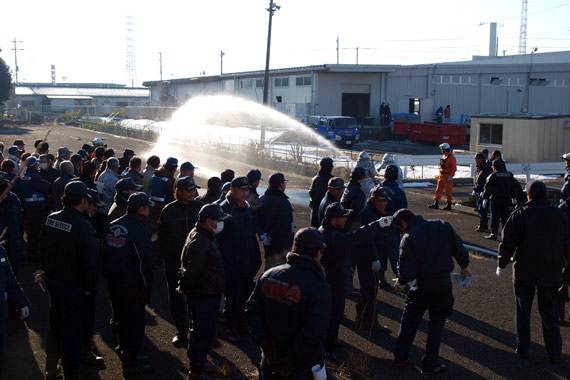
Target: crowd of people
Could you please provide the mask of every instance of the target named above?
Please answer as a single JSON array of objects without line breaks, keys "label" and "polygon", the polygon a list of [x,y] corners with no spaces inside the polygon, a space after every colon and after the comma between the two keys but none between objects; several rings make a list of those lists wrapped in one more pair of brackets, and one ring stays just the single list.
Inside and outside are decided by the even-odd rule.
[{"label": "crowd of people", "polygon": [[[430,321],[426,349],[421,365],[423,375],[445,372],[438,355],[444,325],[453,305],[451,274],[456,259],[462,280],[472,276],[467,250],[451,225],[441,220],[427,220],[409,210],[400,169],[388,153],[381,166],[383,181],[370,183],[378,173],[365,151],[360,154],[358,164],[351,170],[348,184],[333,175],[334,161],[323,157],[309,191],[310,227],[296,229],[285,174],[276,171],[263,180],[261,170],[253,168],[241,176],[230,169],[208,179],[206,192],[194,181],[195,165],[169,156],[163,164],[156,154],[146,158],[146,167],[132,149],[125,148],[121,158],[99,137],[74,152],[63,146],[52,156],[48,141],[35,141],[35,150],[27,152],[23,140],[16,140],[0,163],[0,230],[5,244],[0,247],[0,287],[7,295],[4,300],[6,313],[26,320],[30,313],[30,303],[18,283],[21,242],[25,242],[27,260],[40,266],[33,279],[50,293],[49,332],[46,341],[46,379],[79,379],[80,364],[101,365],[105,361],[93,349],[98,277],[106,278],[109,299],[112,308],[111,331],[114,349],[122,363],[124,376],[146,374],[154,369],[140,354],[145,334],[145,312],[153,287],[153,272],[158,265],[164,268],[170,311],[176,331],[171,344],[188,347],[189,378],[211,379],[218,369],[206,359],[220,320],[226,323],[227,340],[238,345],[245,333],[261,348],[260,379],[313,379],[313,373],[326,371],[325,360],[340,364],[338,333],[348,296],[357,296],[355,330],[384,331],[375,308],[378,290],[392,287],[407,296],[394,354],[395,367],[404,367],[421,319],[428,308]],[[499,248],[498,277],[513,257],[517,308],[517,356],[528,357],[530,311],[536,286],[548,353],[552,364],[561,361],[560,320],[564,320],[564,303],[568,301],[568,270],[562,275],[564,255],[568,255],[570,202],[570,153],[563,156],[568,165],[560,210],[546,203],[546,186],[537,180],[527,184],[527,203],[519,184],[508,171],[498,151],[488,159],[483,151],[475,156],[477,171],[473,193],[481,221],[476,230],[487,231],[487,202],[491,210],[491,239],[497,239],[499,223],[503,223],[503,238]],[[436,209],[445,189],[448,210],[451,206],[455,159],[448,144],[442,144],[441,172],[432,208]],[[547,246],[536,241],[537,230],[549,237]],[[386,279],[388,264],[397,279],[392,285]],[[257,192],[262,180],[268,183],[263,196]],[[508,209],[512,202],[519,206],[509,218]],[[352,288],[355,273],[359,280],[359,289]],[[0,349],[3,344],[4,328],[0,328]],[[255,280],[263,262],[265,272]],[[2,327],[7,315],[0,315]]]}]

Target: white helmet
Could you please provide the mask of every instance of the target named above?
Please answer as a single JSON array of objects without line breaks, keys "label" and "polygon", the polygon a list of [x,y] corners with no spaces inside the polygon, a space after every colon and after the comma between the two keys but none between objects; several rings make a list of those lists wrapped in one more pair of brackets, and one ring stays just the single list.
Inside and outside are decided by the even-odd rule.
[{"label": "white helmet", "polygon": [[394,162],[394,158],[392,154],[390,153],[386,153],[383,157],[383,162],[388,163],[392,163]]},{"label": "white helmet", "polygon": [[101,138],[98,137],[98,138],[93,139],[92,142],[93,146],[103,146],[104,144],[103,140],[105,139]]},{"label": "white helmet", "polygon": [[362,151],[359,155],[359,159],[362,160],[368,160],[369,158],[369,156],[367,152],[366,151]]},{"label": "white helmet", "polygon": [[440,150],[449,150],[451,149],[450,145],[446,142],[439,145]]}]

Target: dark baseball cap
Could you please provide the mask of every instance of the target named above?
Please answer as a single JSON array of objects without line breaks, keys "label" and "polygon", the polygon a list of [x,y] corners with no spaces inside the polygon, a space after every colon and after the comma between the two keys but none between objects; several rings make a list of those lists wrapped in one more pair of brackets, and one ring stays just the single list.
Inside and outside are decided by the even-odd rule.
[{"label": "dark baseball cap", "polygon": [[325,212],[325,219],[329,221],[336,217],[348,217],[352,214],[352,210],[348,209],[345,209],[339,202],[335,202],[326,207]]},{"label": "dark baseball cap", "polygon": [[142,192],[137,192],[130,195],[127,201],[127,205],[129,208],[134,207],[132,208],[137,208],[145,206],[150,206],[150,202],[148,197],[146,193]]},{"label": "dark baseball cap", "polygon": [[323,157],[320,162],[320,166],[325,167],[333,168],[333,160],[329,157]]},{"label": "dark baseball cap", "polygon": [[26,165],[27,167],[31,167],[37,164],[39,161],[36,157],[30,156],[29,158],[25,160]]},{"label": "dark baseball cap", "polygon": [[168,157],[166,161],[165,165],[172,166],[178,166],[178,160],[176,158],[172,157]]},{"label": "dark baseball cap", "polygon": [[123,155],[124,156],[134,156],[135,154],[135,152],[131,149],[125,149]]},{"label": "dark baseball cap", "polygon": [[316,249],[318,250],[322,250],[326,248],[326,246],[323,241],[322,233],[317,229],[313,227],[306,227],[298,230],[294,237],[295,252],[301,254],[312,252]]},{"label": "dark baseball cap", "polygon": [[372,190],[371,196],[376,199],[383,200],[391,200],[391,191],[386,187],[382,186],[378,186]]},{"label": "dark baseball cap", "polygon": [[240,189],[249,188],[250,186],[250,184],[247,178],[248,177],[242,176],[234,178],[231,182],[231,187],[234,188],[242,188]]},{"label": "dark baseball cap", "polygon": [[247,175],[246,175],[250,183],[257,180],[262,180],[261,176],[262,176],[261,172],[257,169],[252,169],[248,171]]},{"label": "dark baseball cap", "polygon": [[205,221],[206,219],[221,220],[225,220],[232,217],[230,215],[225,213],[221,207],[221,206],[215,203],[211,203],[203,206],[202,207],[199,212],[198,215],[200,221]]},{"label": "dark baseball cap", "polygon": [[8,151],[9,154],[19,153],[24,152],[16,146],[11,146]]},{"label": "dark baseball cap", "polygon": [[272,174],[268,177],[268,183],[272,185],[278,185],[287,181],[284,176],[281,172],[277,172]]},{"label": "dark baseball cap", "polygon": [[14,141],[13,145],[27,145],[22,141],[24,140],[18,139]]},{"label": "dark baseball cap", "polygon": [[358,167],[354,167],[351,171],[350,178],[356,180],[358,180],[364,178],[366,173],[365,174],[365,169],[362,167],[356,166]]},{"label": "dark baseball cap", "polygon": [[345,188],[344,180],[342,178],[338,177],[334,177],[330,179],[328,183],[328,187],[331,188],[336,189]]},{"label": "dark baseball cap", "polygon": [[81,156],[82,155],[77,154],[73,154],[70,159],[71,162],[74,163],[78,162],[82,162],[83,160]]},{"label": "dark baseball cap", "polygon": [[481,159],[485,160],[485,155],[482,153],[481,152],[477,153],[474,157],[476,159]]},{"label": "dark baseball cap", "polygon": [[115,189],[117,192],[133,190],[139,191],[144,187],[136,184],[132,178],[128,177],[119,180],[115,185]]},{"label": "dark baseball cap", "polygon": [[87,200],[90,204],[94,204],[98,207],[102,207],[104,205],[101,199],[100,198],[99,194],[96,190],[89,188],[87,190]]},{"label": "dark baseball cap", "polygon": [[83,158],[86,157],[90,156],[89,155],[87,151],[83,149],[79,149],[77,152],[77,156],[78,155]]},{"label": "dark baseball cap", "polygon": [[176,184],[176,188],[179,189],[184,189],[188,190],[201,187],[197,186],[193,178],[186,176],[187,177],[182,177],[177,180]]},{"label": "dark baseball cap", "polygon": [[194,167],[192,163],[188,162],[184,162],[180,167],[180,169],[181,171],[186,170],[194,170],[198,169],[198,167]]},{"label": "dark baseball cap", "polygon": [[393,218],[392,224],[396,226],[402,221],[404,221],[409,222],[415,215],[408,209],[403,208],[398,210],[394,213]]},{"label": "dark baseball cap", "polygon": [[6,182],[4,181],[10,182],[10,178],[6,172],[2,171],[0,171],[0,182]]},{"label": "dark baseball cap", "polygon": [[73,153],[74,152],[70,151],[67,147],[62,147],[58,148],[58,155],[61,156]]},{"label": "dark baseball cap", "polygon": [[530,194],[534,196],[545,196],[547,191],[547,189],[544,183],[540,181],[534,180],[532,180],[526,184],[525,191],[529,194]]},{"label": "dark baseball cap", "polygon": [[86,185],[83,182],[79,181],[72,181],[68,183],[67,183],[64,189],[64,195],[69,196],[87,196],[88,194]]}]

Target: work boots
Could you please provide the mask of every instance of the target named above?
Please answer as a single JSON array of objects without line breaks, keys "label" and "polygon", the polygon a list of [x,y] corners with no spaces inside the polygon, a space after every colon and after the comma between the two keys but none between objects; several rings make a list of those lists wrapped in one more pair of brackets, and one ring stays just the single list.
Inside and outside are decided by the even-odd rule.
[{"label": "work boots", "polygon": [[434,201],[434,203],[433,204],[428,206],[428,208],[433,209],[439,209],[439,201]]},{"label": "work boots", "polygon": [[177,330],[176,334],[172,340],[172,344],[176,346],[183,345],[187,343],[187,334],[185,324],[184,322],[180,323],[176,323]]},{"label": "work boots", "polygon": [[451,208],[452,204],[451,202],[447,202],[446,206],[442,209],[444,210],[449,211],[453,210]]},{"label": "work boots", "polygon": [[497,238],[497,232],[496,230],[492,230],[491,234],[484,237],[489,240],[495,240],[496,242]]}]

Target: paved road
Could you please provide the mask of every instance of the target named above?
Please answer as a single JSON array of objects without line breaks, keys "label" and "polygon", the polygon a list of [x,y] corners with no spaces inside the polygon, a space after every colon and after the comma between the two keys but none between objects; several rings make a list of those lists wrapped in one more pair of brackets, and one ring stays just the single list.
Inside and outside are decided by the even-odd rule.
[{"label": "paved road", "polygon": [[[496,264],[492,258],[471,255],[471,266],[475,275],[470,289],[454,288],[455,303],[454,311],[447,324],[441,348],[442,362],[448,365],[449,372],[438,377],[442,379],[570,379],[570,327],[562,327],[564,364],[557,366],[549,365],[542,338],[540,319],[535,305],[532,318],[532,342],[530,358],[522,362],[514,354],[514,303],[512,286],[508,275],[498,281],[494,275]],[[351,328],[355,314],[353,301],[348,301],[340,337],[346,344],[346,359],[353,370],[360,368],[366,379],[422,379],[418,367],[426,340],[427,322],[423,321],[410,355],[413,366],[399,371],[392,367],[392,351],[396,338],[404,300],[392,292],[381,291],[378,296],[379,320],[391,330],[389,334],[375,333],[368,337],[355,333]],[[26,323],[10,319],[6,336],[5,379],[41,379],[45,361],[44,347],[48,326],[48,299],[30,279],[35,266],[24,262],[21,269],[22,285],[32,302],[32,315]],[[160,269],[156,269],[151,307],[147,308],[147,326],[144,352],[151,356],[150,363],[155,366],[155,372],[143,379],[184,379],[188,363],[184,349],[172,347],[170,340],[175,332],[168,309],[164,276]],[[406,189],[411,209],[427,218],[441,218],[450,222],[466,242],[496,250],[497,244],[489,242],[473,230],[478,218],[469,206],[455,206],[456,211],[450,212],[427,209],[434,188],[420,189]],[[259,358],[259,352],[247,337],[243,337],[241,345],[233,345],[226,340],[224,325],[220,324],[217,338],[212,351],[212,360],[223,367],[225,377],[255,378],[255,364]],[[103,280],[99,281],[95,344],[105,359],[106,367],[82,367],[82,379],[120,379],[120,362],[111,349],[109,324],[110,310],[106,294],[106,284]],[[59,146],[67,145],[73,151],[97,135],[93,132],[67,127],[56,127],[48,139],[54,150]],[[21,127],[16,129],[0,128],[0,141],[10,143],[16,138],[22,138],[29,144],[45,135],[46,127]],[[110,135],[105,137],[110,146],[134,148],[136,153],[150,151],[149,143]],[[299,228],[307,226],[308,212],[307,206],[295,205],[295,221]],[[247,165],[229,160],[225,163],[239,174],[245,172]],[[456,200],[464,200],[470,189],[457,187]],[[295,183],[302,184],[307,180],[300,179]],[[198,178],[199,183],[204,184],[204,178]]]}]

